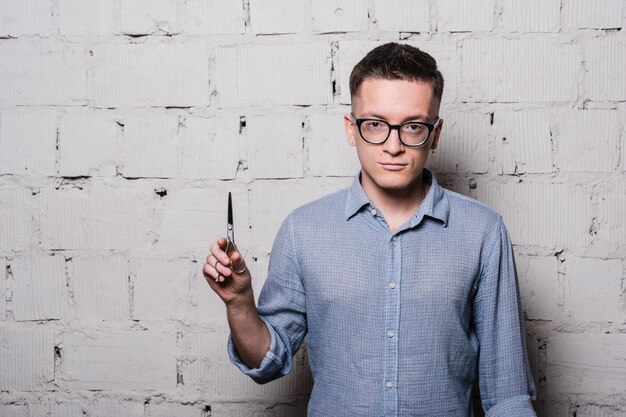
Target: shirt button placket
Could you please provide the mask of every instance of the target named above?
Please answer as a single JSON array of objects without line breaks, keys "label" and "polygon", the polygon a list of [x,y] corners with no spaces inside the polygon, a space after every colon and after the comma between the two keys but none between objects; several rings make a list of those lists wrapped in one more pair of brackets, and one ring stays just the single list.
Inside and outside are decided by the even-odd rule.
[{"label": "shirt button placket", "polygon": [[398,394],[397,390],[398,364],[399,360],[398,355],[398,342],[397,333],[399,325],[400,305],[400,294],[398,290],[401,276],[401,249],[400,240],[397,235],[393,235],[389,241],[391,256],[388,287],[389,291],[386,296],[387,303],[386,308],[387,314],[385,336],[386,340],[385,355],[385,380],[384,384],[386,389],[387,395],[385,395],[385,416],[396,416],[398,412]]}]

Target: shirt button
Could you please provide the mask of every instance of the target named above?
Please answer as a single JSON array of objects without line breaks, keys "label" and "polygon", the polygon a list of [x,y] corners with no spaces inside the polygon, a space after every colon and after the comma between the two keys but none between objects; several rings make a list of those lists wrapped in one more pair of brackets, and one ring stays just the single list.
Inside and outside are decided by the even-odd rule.
[{"label": "shirt button", "polygon": [[397,240],[397,236],[394,235],[392,238],[392,241],[396,241]]},{"label": "shirt button", "polygon": [[390,330],[388,330],[387,335],[389,338],[393,338],[394,334],[394,332]]},{"label": "shirt button", "polygon": [[393,386],[392,382],[388,381],[389,382],[386,382],[385,386],[390,389],[390,388],[394,387]]},{"label": "shirt button", "polygon": [[388,285],[388,286],[390,289],[394,289],[396,286],[397,285],[393,282],[390,282]]},{"label": "shirt button", "polygon": [[370,211],[373,216],[376,216],[377,212],[377,210],[372,208],[371,211]]}]

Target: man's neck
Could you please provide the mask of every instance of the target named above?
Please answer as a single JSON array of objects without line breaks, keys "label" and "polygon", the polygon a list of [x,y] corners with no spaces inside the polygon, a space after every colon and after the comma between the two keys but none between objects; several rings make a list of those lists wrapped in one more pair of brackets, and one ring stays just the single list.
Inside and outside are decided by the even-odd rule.
[{"label": "man's neck", "polygon": [[389,226],[391,232],[394,232],[416,213],[423,201],[431,185],[425,179],[423,173],[415,182],[405,189],[391,190],[383,190],[370,184],[365,181],[361,180],[363,189],[370,200],[380,211]]}]

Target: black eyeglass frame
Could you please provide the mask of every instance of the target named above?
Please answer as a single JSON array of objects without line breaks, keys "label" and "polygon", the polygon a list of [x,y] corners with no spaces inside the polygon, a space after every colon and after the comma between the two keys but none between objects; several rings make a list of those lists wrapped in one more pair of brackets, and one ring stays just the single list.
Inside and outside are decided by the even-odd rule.
[{"label": "black eyeglass frame", "polygon": [[[365,142],[376,145],[383,144],[388,139],[393,129],[398,131],[398,138],[403,145],[414,148],[422,146],[427,142],[439,121],[439,116],[436,117],[434,123],[411,121],[396,125],[391,124],[384,120],[373,118],[356,118],[353,113],[349,113],[356,124],[361,137]],[[374,121],[386,124],[389,128],[388,133],[385,139],[378,142],[374,142],[365,138],[361,131],[361,125],[367,121]],[[424,140],[418,144],[408,144],[403,141],[401,137],[401,127],[410,124],[417,124],[425,126],[428,130],[428,134]]]}]

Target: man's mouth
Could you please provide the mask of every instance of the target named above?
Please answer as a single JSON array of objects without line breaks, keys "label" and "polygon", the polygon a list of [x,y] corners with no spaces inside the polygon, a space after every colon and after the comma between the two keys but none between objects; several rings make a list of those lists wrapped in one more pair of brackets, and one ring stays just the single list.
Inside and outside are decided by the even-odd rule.
[{"label": "man's mouth", "polygon": [[379,163],[384,169],[395,171],[403,169],[407,164],[401,163]]}]

